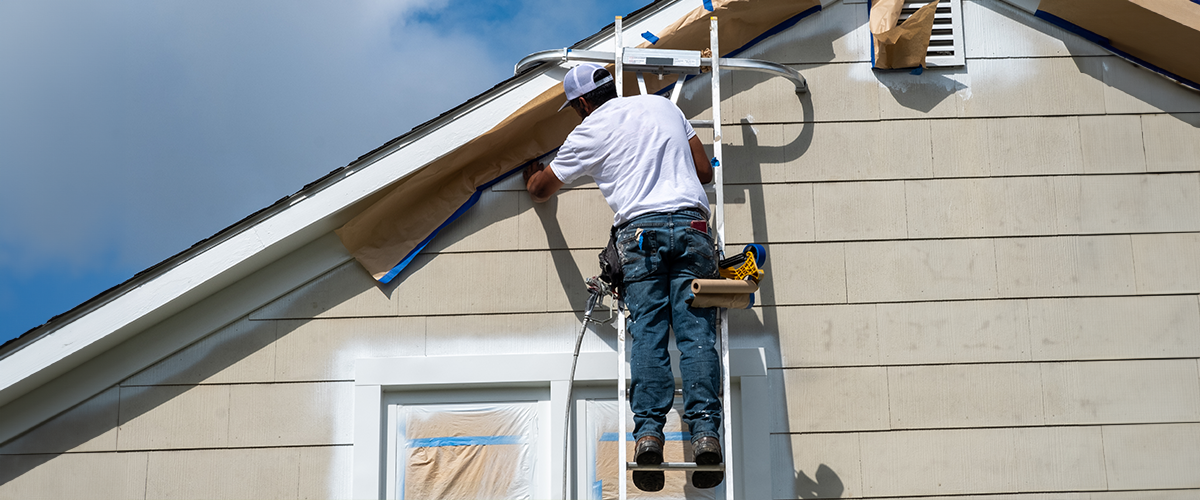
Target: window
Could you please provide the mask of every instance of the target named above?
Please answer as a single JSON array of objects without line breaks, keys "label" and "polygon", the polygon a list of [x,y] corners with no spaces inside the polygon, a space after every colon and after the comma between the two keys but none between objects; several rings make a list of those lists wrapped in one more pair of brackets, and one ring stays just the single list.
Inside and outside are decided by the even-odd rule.
[{"label": "window", "polygon": [[432,498],[472,500],[486,498],[524,499],[549,497],[547,475],[549,471],[549,401],[547,391],[494,389],[484,390],[418,391],[386,395],[388,440],[385,456],[387,461],[386,498],[399,500]]},{"label": "window", "polygon": [[[562,497],[564,439],[571,441],[570,498],[616,498],[617,427],[615,393],[616,353],[594,352],[580,355],[573,400],[574,424],[568,431],[563,425],[567,407],[565,379],[572,359],[571,353],[449,356],[361,359],[356,362],[353,465],[353,498],[404,499],[445,498],[518,498],[553,499]],[[734,442],[733,461],[739,498],[767,498],[771,492],[767,412],[756,410],[769,399],[763,349],[734,349],[730,351]],[[686,473],[668,472],[668,488],[656,495],[644,494],[628,484],[629,498],[665,498],[682,490],[688,498],[722,498],[723,487],[701,492],[685,485]],[[684,461],[688,436],[674,411],[668,421],[667,460]],[[628,456],[632,456],[633,439],[627,439]]]}]

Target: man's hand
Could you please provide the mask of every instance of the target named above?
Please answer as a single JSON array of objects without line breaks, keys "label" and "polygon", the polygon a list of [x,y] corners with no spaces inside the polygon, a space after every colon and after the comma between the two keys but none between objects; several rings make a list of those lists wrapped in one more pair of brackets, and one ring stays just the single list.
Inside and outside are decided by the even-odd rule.
[{"label": "man's hand", "polygon": [[542,163],[536,163],[530,165],[524,169],[523,176],[526,182],[526,188],[534,202],[541,203],[546,201],[565,184],[553,173],[553,169]]},{"label": "man's hand", "polygon": [[529,181],[533,175],[544,170],[546,167],[546,165],[541,163],[532,163],[523,170],[523,177],[526,184],[528,185]]}]

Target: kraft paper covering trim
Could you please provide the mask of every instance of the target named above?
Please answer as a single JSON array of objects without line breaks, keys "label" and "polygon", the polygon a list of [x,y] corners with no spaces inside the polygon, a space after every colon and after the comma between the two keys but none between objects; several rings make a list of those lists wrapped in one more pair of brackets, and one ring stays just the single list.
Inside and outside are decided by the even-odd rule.
[{"label": "kraft paper covering trim", "polygon": [[1098,36],[1084,36],[1095,42],[1152,70],[1162,73],[1194,89],[1200,90],[1200,4],[1185,0],[1041,0],[1038,16],[1045,18],[1044,12]]},{"label": "kraft paper covering trim", "polygon": [[434,499],[530,498],[533,493],[533,480],[537,430],[536,409],[533,403],[495,404],[458,408],[405,406],[401,434],[401,456],[407,460],[399,490],[405,499]]},{"label": "kraft paper covering trim", "polygon": [[[523,106],[492,129],[401,180],[377,202],[335,231],[351,255],[377,280],[394,277],[397,273],[388,274],[466,202],[470,199],[478,187],[514,168],[560,146],[580,119],[571,111],[556,112],[565,99],[561,85],[555,85]],[[656,48],[701,50],[709,45],[709,16],[718,16],[720,20],[720,43],[722,47],[742,47],[775,26],[813,8],[819,8],[821,0],[715,0],[710,11],[701,5],[660,32]],[[674,83],[674,78],[647,81],[650,93]],[[631,77],[626,84],[626,95],[636,93],[636,82]]]},{"label": "kraft paper covering trim", "polygon": [[881,69],[892,69],[924,67],[934,21],[934,17],[939,0],[935,0],[919,9],[901,24],[896,26],[905,0],[873,0],[871,5],[869,25],[874,41],[874,67]]}]

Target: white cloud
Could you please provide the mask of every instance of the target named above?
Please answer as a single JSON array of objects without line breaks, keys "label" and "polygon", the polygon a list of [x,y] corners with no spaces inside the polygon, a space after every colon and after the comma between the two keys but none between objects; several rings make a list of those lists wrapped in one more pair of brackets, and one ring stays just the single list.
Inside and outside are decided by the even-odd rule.
[{"label": "white cloud", "polygon": [[104,265],[109,253],[125,266],[143,267],[181,250],[301,186],[495,83],[472,74],[482,68],[491,76],[511,63],[489,60],[483,40],[439,34],[427,26],[405,24],[403,14],[445,2],[422,1],[299,2],[209,2],[20,2],[0,8],[0,67],[9,68],[0,79],[0,189],[0,239],[16,249],[7,265],[88,268]]}]

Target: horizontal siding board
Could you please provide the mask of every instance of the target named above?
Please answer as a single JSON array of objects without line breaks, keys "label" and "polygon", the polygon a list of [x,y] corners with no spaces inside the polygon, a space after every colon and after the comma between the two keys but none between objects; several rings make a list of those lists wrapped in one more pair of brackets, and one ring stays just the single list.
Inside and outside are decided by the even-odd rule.
[{"label": "horizontal siding board", "polygon": [[534,203],[527,193],[518,193],[519,216],[517,216],[518,236],[517,246],[506,247],[524,250],[564,249],[573,248],[601,248],[606,245],[610,228],[613,224],[613,212],[598,189],[578,189],[567,191],[561,191],[545,203]]},{"label": "horizontal siding board", "polygon": [[877,305],[881,363],[888,365],[911,365],[937,363],[963,363],[1028,361],[1030,357],[1030,345],[1028,307],[1026,300],[990,300],[983,301],[903,303]]},{"label": "horizontal siding board", "polygon": [[1013,364],[984,364],[888,367],[889,404],[892,429],[922,428],[993,427],[1040,425],[1044,423],[1039,368],[1034,364],[1017,363]]},{"label": "horizontal siding board", "polygon": [[1107,361],[1079,363],[1051,363],[1041,364],[1047,424],[1141,423],[1200,421],[1200,377],[1196,372],[1196,361],[1192,359],[1176,360]]},{"label": "horizontal siding board", "polygon": [[1200,423],[1184,423],[1178,424],[1111,426],[1103,426],[1106,469],[1109,489],[1117,490],[1159,489],[1176,488],[1200,488],[1200,430]]},{"label": "horizontal siding board", "polygon": [[854,183],[826,183],[816,184],[813,189],[816,241],[828,241],[874,239],[902,239],[908,235],[905,214],[905,185],[900,182],[858,182]]},{"label": "horizontal siding board", "polygon": [[784,367],[876,365],[880,362],[880,338],[876,323],[876,305],[834,305],[830,306],[784,307],[773,308],[777,317],[779,349]]},{"label": "horizontal siding board", "polygon": [[[1191,172],[1200,171],[1200,113],[1152,114],[1141,116],[1147,166],[1148,170],[1154,172],[1179,171]],[[1195,98],[1200,102],[1200,97]]]},{"label": "horizontal siding board", "polygon": [[788,243],[815,241],[815,234],[813,212],[813,184],[768,184],[764,185],[738,185],[725,187],[725,225],[727,241],[735,245],[757,242]]},{"label": "horizontal siding board", "polygon": [[[377,316],[395,316],[399,306],[356,261],[350,261],[316,278],[250,314],[250,320],[301,318],[323,318]],[[420,264],[415,262],[414,267]]]},{"label": "horizontal siding board", "polygon": [[353,469],[353,446],[334,446],[332,447],[307,447],[299,449],[299,463],[298,500],[325,500],[353,498],[352,474],[347,473]]},{"label": "horizontal siding board", "polygon": [[835,434],[776,434],[771,437],[772,474],[774,498],[860,498],[863,494],[861,467],[862,458],[859,445],[860,435],[853,433]]},{"label": "horizontal siding board", "polygon": [[1082,185],[1081,209],[1082,217],[1082,231],[1086,233],[1190,232],[1200,231],[1200,173],[1123,176],[1086,176],[1081,179]]},{"label": "horizontal siding board", "polygon": [[89,498],[140,499],[146,498],[147,470],[148,453],[70,453],[57,455],[32,455],[0,456],[0,500],[27,500]]},{"label": "horizontal siding board", "polygon": [[[115,451],[117,447],[117,436],[119,395],[117,387],[113,387],[46,421],[24,434],[0,446],[0,455],[17,454]],[[0,484],[6,482],[0,478]]]},{"label": "horizontal siding board", "polygon": [[723,111],[725,120],[736,122],[749,115],[757,121],[774,122],[874,121],[880,119],[880,99],[879,84],[867,62],[838,64],[798,65],[791,66],[804,76],[810,88],[823,91],[796,94],[794,84],[786,79],[753,72],[730,72],[731,85],[722,89],[731,97]]},{"label": "horizontal siding board", "polygon": [[1186,234],[1161,234],[1133,235],[1132,239],[1137,277],[1137,293],[1200,293],[1200,233],[1188,233]]},{"label": "horizontal siding board", "polygon": [[261,498],[294,499],[298,493],[301,448],[266,448],[257,449],[204,450],[155,452],[149,454],[149,462],[145,469],[148,479],[144,482],[146,498],[164,499],[227,498]]},{"label": "horizontal siding board", "polygon": [[196,386],[128,386],[120,388],[120,421],[117,437],[118,450],[144,450],[190,448],[221,448],[229,445],[230,421],[230,385],[200,385]]},{"label": "horizontal siding board", "polygon": [[1196,92],[1125,60],[1113,57],[1099,58],[1103,66],[1104,102],[1106,111],[1111,114],[1144,113],[1159,113],[1200,112],[1200,96]]},{"label": "horizontal siding board", "polygon": [[1101,297],[1031,300],[1028,303],[1032,358],[1039,361],[1062,360],[1165,358],[1170,357],[1200,357],[1200,312],[1196,295],[1179,296]]},{"label": "horizontal siding board", "polygon": [[1087,115],[1106,114],[1103,76],[1105,62],[1117,59],[1113,57],[1087,57],[1083,58],[1042,58],[974,59],[968,61],[970,80],[969,93],[961,93],[959,117],[1008,116]]},{"label": "horizontal siding board", "polygon": [[847,297],[844,244],[838,243],[819,243],[813,244],[772,245],[766,247],[768,255],[767,274],[762,283],[758,297],[763,305],[815,303],[845,303]]},{"label": "horizontal siding board", "polygon": [[996,296],[996,255],[991,240],[921,240],[916,241],[858,242],[846,244],[846,278],[849,302],[909,301],[955,298],[990,298]]},{"label": "horizontal siding board", "polygon": [[1103,115],[1101,116],[1079,116],[1081,150],[1083,162],[1083,172],[1088,173],[1146,172],[1146,154],[1143,142],[1142,117],[1137,115]]},{"label": "horizontal siding board", "polygon": [[275,345],[274,381],[325,381],[354,379],[354,364],[356,359],[424,355],[426,351],[426,317],[400,317],[396,318],[355,318],[275,321],[278,325],[279,337]]},{"label": "horizontal siding board", "polygon": [[253,321],[243,318],[207,336],[123,381],[122,385],[204,384],[240,383],[272,381],[274,377],[276,354],[277,323],[270,321]]},{"label": "horizontal siding board", "polygon": [[788,427],[778,431],[787,432],[849,431],[888,429],[888,382],[887,369],[882,367],[854,367],[850,368],[831,368],[796,370],[783,370],[784,383],[788,391],[787,405]]},{"label": "horizontal siding board", "polygon": [[996,271],[998,275],[1000,296],[1016,297],[1099,295],[1129,295],[1135,292],[1135,282],[1132,245],[1127,235],[1045,238],[995,239]]},{"label": "horizontal siding board", "polygon": [[1057,427],[906,431],[860,434],[864,496],[874,497],[1011,493],[1023,491],[1053,492],[1060,491],[1068,492],[1106,489],[1104,450],[1099,427]]},{"label": "horizontal siding board", "polygon": [[352,382],[325,383],[253,384],[229,386],[229,446],[234,447],[251,447],[353,444],[352,408],[354,403]]},{"label": "horizontal siding board", "polygon": [[[427,318],[428,332],[427,356],[571,352],[582,324],[582,313],[546,313],[542,314],[523,314],[440,316]],[[599,324],[593,323],[588,325],[581,352],[612,352],[616,347],[610,345],[615,337],[615,329],[612,323]],[[598,307],[592,319],[608,319],[608,311]]]}]

